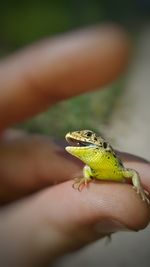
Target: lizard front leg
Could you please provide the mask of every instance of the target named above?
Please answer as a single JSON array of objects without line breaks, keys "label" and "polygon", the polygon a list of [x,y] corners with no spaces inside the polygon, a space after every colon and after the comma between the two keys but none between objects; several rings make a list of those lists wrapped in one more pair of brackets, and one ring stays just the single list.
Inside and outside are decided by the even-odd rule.
[{"label": "lizard front leg", "polygon": [[83,169],[83,177],[77,178],[75,178],[75,181],[73,185],[73,188],[78,189],[80,192],[84,186],[88,186],[87,185],[92,179],[92,175],[91,168],[89,166],[85,165]]}]

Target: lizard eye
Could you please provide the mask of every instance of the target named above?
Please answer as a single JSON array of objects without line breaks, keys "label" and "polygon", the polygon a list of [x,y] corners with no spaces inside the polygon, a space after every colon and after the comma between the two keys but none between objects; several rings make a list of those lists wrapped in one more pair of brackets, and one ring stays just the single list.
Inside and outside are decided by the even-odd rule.
[{"label": "lizard eye", "polygon": [[107,146],[107,142],[104,142],[103,145],[103,146],[106,150]]},{"label": "lizard eye", "polygon": [[87,132],[86,136],[87,134],[87,137],[91,137],[92,136],[92,132]]}]

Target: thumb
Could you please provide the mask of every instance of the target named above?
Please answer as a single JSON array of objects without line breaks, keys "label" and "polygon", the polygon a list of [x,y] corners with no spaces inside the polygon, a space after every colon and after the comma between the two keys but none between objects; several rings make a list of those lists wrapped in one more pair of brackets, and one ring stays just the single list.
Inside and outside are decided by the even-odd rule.
[{"label": "thumb", "polygon": [[51,261],[62,254],[81,247],[95,240],[113,232],[126,229],[133,230],[138,230],[145,227],[148,223],[149,219],[149,209],[145,203],[144,204],[130,185],[125,184],[101,182],[99,183],[91,183],[88,188],[80,192],[72,188],[72,181],[68,181],[44,190],[30,197],[6,207],[1,211],[0,228],[0,252],[1,266],[44,266]]}]

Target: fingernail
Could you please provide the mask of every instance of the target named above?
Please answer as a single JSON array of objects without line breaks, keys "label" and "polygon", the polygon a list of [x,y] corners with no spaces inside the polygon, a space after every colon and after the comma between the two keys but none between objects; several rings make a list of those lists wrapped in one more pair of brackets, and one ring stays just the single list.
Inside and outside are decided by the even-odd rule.
[{"label": "fingernail", "polygon": [[115,220],[103,220],[98,223],[94,225],[94,229],[96,233],[97,232],[99,234],[114,233],[114,232],[123,231],[132,231],[126,227],[126,226]]}]

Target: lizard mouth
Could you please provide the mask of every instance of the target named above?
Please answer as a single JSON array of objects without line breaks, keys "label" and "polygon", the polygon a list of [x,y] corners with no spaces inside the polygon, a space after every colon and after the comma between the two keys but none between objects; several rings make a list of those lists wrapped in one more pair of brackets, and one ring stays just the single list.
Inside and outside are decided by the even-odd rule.
[{"label": "lizard mouth", "polygon": [[80,140],[75,139],[71,137],[67,137],[66,139],[69,144],[70,145],[76,147],[84,147],[92,145],[92,143]]}]

